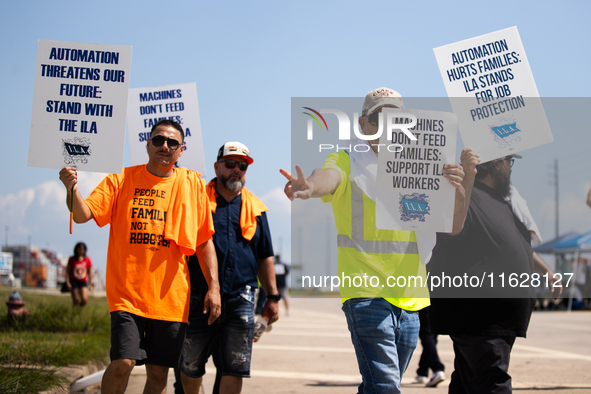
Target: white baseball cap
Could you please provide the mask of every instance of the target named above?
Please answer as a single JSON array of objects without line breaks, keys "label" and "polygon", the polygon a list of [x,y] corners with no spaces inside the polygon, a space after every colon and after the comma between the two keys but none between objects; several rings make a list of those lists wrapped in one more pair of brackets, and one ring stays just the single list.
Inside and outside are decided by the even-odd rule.
[{"label": "white baseball cap", "polygon": [[380,108],[384,106],[392,106],[398,108],[404,108],[402,97],[398,92],[388,88],[383,87],[372,90],[366,96],[363,106],[362,111],[362,116],[366,116],[371,114]]},{"label": "white baseball cap", "polygon": [[219,149],[217,157],[217,161],[228,156],[237,156],[244,157],[249,165],[253,163],[254,160],[249,156],[249,151],[247,147],[243,144],[239,142],[227,142]]}]

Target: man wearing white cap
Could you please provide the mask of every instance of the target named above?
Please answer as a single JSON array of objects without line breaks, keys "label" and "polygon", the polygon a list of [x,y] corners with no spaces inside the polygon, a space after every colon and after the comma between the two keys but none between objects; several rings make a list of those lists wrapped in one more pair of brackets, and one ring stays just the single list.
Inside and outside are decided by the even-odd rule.
[{"label": "man wearing white cap", "polygon": [[213,239],[218,260],[218,270],[222,308],[220,318],[212,324],[208,325],[208,315],[203,313],[203,302],[207,289],[207,283],[196,262],[196,256],[192,256],[189,263],[191,274],[191,308],[181,364],[183,386],[187,394],[198,393],[208,358],[212,355],[221,379],[219,383],[219,393],[241,393],[243,378],[250,377],[250,365],[254,327],[254,291],[258,286],[257,275],[268,297],[262,312],[262,316],[267,316],[270,324],[277,320],[279,295],[275,281],[272,241],[266,215],[267,207],[245,187],[247,169],[253,162],[247,147],[239,142],[228,142],[219,149],[214,169],[217,176],[206,185],[211,208],[215,231]]},{"label": "man wearing white cap", "polygon": [[[356,140],[355,145],[368,144],[372,149],[354,149],[350,152],[342,150],[327,157],[323,168],[314,170],[311,176],[306,179],[300,167],[296,165],[297,177],[292,178],[290,173],[282,169],[281,173],[289,180],[284,190],[289,199],[319,197],[324,202],[331,202],[337,229],[339,277],[353,277],[374,276],[379,278],[380,283],[387,283],[388,277],[413,276],[425,279],[426,271],[423,263],[428,257],[430,250],[419,256],[421,246],[414,231],[377,230],[375,223],[375,205],[377,190],[377,170],[378,138],[370,141]],[[362,378],[358,393],[399,393],[401,378],[407,367],[417,344],[419,329],[419,319],[417,311],[429,305],[428,290],[417,287],[386,288],[379,290],[370,285],[352,286],[343,280],[340,287],[343,306]],[[363,135],[375,135],[378,130],[378,116],[384,107],[404,108],[401,94],[389,88],[379,88],[367,93],[359,122]],[[461,184],[464,175],[460,164],[445,164],[442,173],[456,189],[453,230],[457,231],[464,219],[467,208],[465,204],[466,191]],[[466,149],[462,154],[462,161],[478,160]]]}]

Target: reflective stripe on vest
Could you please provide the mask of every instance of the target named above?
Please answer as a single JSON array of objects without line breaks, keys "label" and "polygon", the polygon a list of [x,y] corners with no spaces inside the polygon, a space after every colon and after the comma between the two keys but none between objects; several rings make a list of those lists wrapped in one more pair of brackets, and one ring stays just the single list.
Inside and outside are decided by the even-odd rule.
[{"label": "reflective stripe on vest", "polygon": [[361,189],[357,186],[355,182],[350,180],[351,190],[351,197],[352,221],[351,225],[352,231],[352,237],[341,234],[337,234],[337,241],[338,247],[355,248],[357,251],[365,253],[387,253],[410,254],[418,254],[417,242],[402,241],[364,240],[364,212],[363,193]]}]

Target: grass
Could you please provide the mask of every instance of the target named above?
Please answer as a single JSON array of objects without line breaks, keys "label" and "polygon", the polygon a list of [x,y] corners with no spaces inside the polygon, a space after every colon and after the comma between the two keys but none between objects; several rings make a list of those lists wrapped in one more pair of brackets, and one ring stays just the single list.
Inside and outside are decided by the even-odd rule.
[{"label": "grass", "polygon": [[28,318],[20,318],[11,324],[8,320],[6,302],[13,289],[0,289],[0,299],[3,303],[0,307],[0,358],[3,367],[0,371],[0,393],[29,393],[43,391],[52,387],[64,385],[68,382],[56,375],[56,367],[71,365],[83,365],[92,362],[108,362],[108,354],[110,346],[110,320],[106,298],[90,297],[87,307],[72,309],[70,297],[22,289],[18,290],[31,314]]},{"label": "grass", "polygon": [[7,394],[14,394],[37,393],[56,386],[65,387],[67,382],[62,378],[58,376],[52,371],[44,372],[39,369],[30,369],[18,368],[12,369],[8,368],[4,368],[0,370],[0,392]]}]

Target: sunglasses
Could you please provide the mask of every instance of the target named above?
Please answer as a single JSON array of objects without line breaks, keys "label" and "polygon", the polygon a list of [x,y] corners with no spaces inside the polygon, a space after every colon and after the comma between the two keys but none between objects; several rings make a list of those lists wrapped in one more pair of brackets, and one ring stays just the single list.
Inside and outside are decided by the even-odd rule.
[{"label": "sunglasses", "polygon": [[239,170],[242,171],[246,171],[248,167],[248,163],[244,162],[238,162],[234,160],[221,160],[218,162],[221,162],[225,163],[225,167],[228,169],[233,169],[238,165]]},{"label": "sunglasses", "polygon": [[370,125],[377,126],[378,126],[379,116],[380,113],[382,112],[383,108],[398,108],[390,105],[386,105],[381,107],[378,110],[367,116],[368,121]]},{"label": "sunglasses", "polygon": [[159,135],[149,139],[152,141],[153,146],[158,147],[159,147],[163,146],[164,142],[166,142],[169,149],[173,150],[177,150],[181,145],[181,143],[175,139],[169,138]]},{"label": "sunglasses", "polygon": [[513,158],[505,158],[504,160],[509,162],[511,166],[512,168],[515,162],[515,159]]},{"label": "sunglasses", "polygon": [[374,126],[378,126],[379,113],[380,115],[381,111],[376,111],[368,116],[368,120],[369,124]]}]

